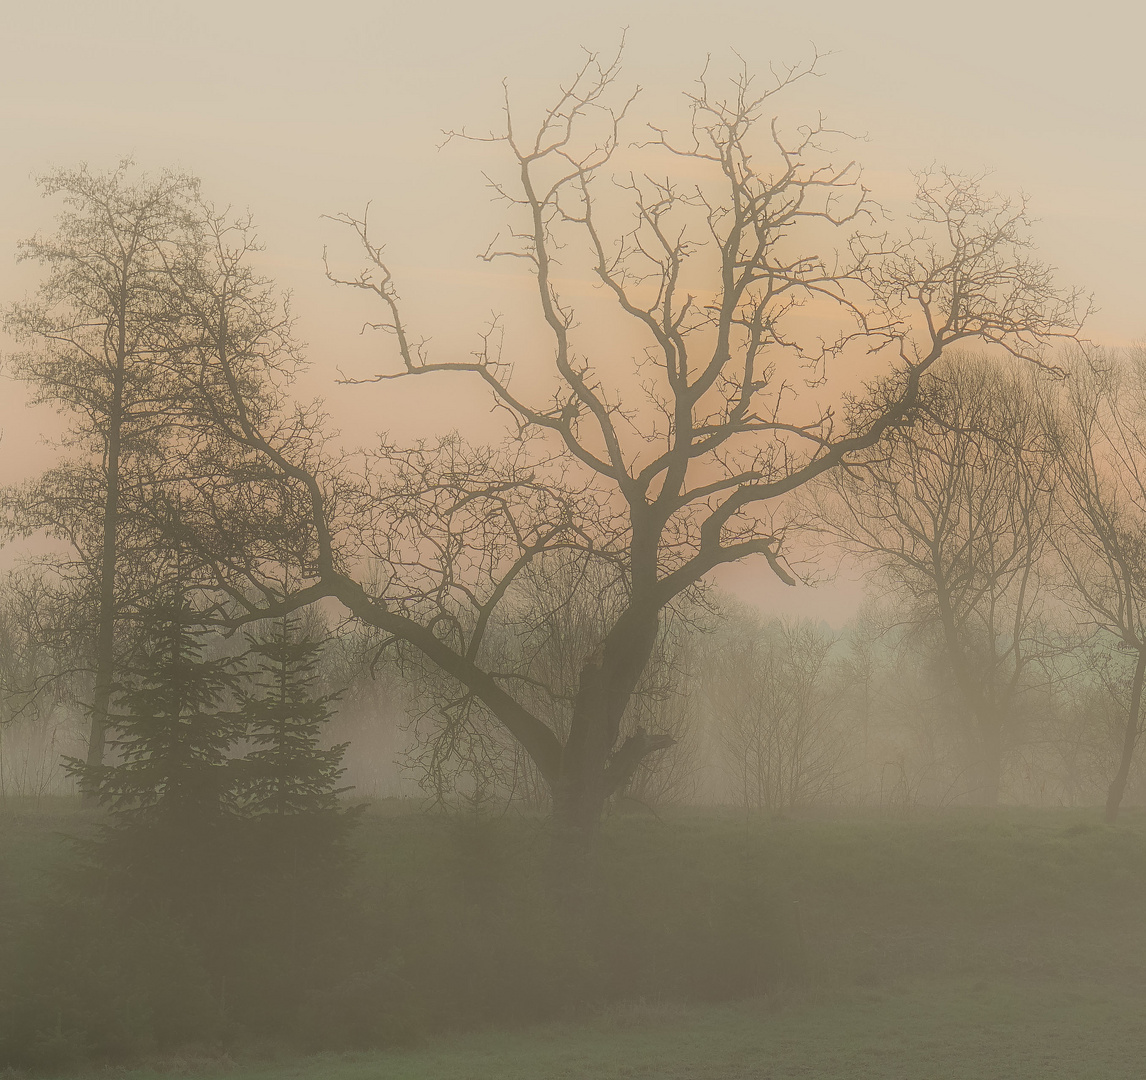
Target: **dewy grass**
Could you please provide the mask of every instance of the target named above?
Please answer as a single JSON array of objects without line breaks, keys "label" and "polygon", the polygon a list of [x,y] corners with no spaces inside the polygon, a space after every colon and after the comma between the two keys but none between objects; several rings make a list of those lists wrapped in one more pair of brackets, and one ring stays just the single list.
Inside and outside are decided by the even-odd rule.
[{"label": "dewy grass", "polygon": [[[325,1056],[224,1070],[234,1080],[609,1080],[640,1076],[665,1080],[866,1080],[1109,1080],[1141,1080],[1146,1056],[1145,996],[1087,983],[990,981],[916,981],[885,992],[859,989],[823,995],[798,995],[788,1003],[769,998],[723,1006],[627,1008],[577,1024],[549,1024],[514,1032],[487,1032],[440,1040],[421,1050]],[[125,1074],[124,1080],[157,1080],[172,1072],[141,1071]],[[193,1072],[183,1064],[178,1076],[220,1076],[218,1065]]]},{"label": "dewy grass", "polygon": [[[874,814],[747,822],[728,812],[677,811],[653,818],[614,817],[602,833],[598,873],[619,907],[640,902],[643,916],[662,924],[682,917],[647,884],[675,882],[673,895],[712,911],[711,894],[730,883],[751,881],[748,899],[787,912],[788,932],[800,935],[801,969],[760,997],[723,1005],[667,992],[639,1000],[585,1001],[561,1021],[470,1016],[451,1035],[448,1024],[425,1027],[399,1048],[349,1054],[303,1055],[287,1042],[231,1041],[156,1061],[164,1068],[90,1075],[143,1077],[232,1075],[238,1080],[296,1077],[303,1080],[595,1077],[914,1078],[1143,1077],[1146,1068],[1146,816],[1132,812],[1116,827],[1101,825],[1099,811],[965,810],[895,820]],[[449,961],[419,930],[428,918],[464,917],[466,904],[480,903],[491,873],[529,887],[543,829],[535,820],[484,822],[480,837],[439,816],[408,812],[392,805],[371,808],[358,831],[357,894],[389,919],[390,941],[398,933],[406,964]],[[63,815],[0,821],[0,857],[17,869],[2,892],[9,924],[49,881],[37,866],[59,865]],[[476,867],[472,842],[491,845]],[[530,938],[520,960],[526,967],[537,943]],[[704,996],[720,997],[719,986],[706,985]]]}]

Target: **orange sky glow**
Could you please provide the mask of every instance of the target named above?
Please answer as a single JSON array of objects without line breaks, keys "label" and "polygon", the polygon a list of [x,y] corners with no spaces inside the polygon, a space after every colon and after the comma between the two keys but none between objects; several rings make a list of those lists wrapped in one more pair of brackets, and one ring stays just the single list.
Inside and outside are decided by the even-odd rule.
[{"label": "orange sky glow", "polygon": [[[266,247],[262,267],[290,292],[311,366],[299,389],[322,397],[347,443],[363,443],[383,429],[402,439],[443,430],[493,431],[485,402],[465,378],[441,379],[435,389],[338,385],[338,374],[367,375],[393,365],[387,338],[358,332],[374,311],[324,278],[321,252],[329,244],[335,267],[353,271],[357,255],[324,214],[360,210],[369,200],[416,332],[444,359],[468,354],[493,310],[505,321],[507,354],[524,369],[546,357],[528,276],[521,266],[477,260],[506,217],[481,178],[501,165],[495,148],[442,140],[443,129],[497,125],[503,76],[527,116],[580,61],[579,45],[609,52],[628,27],[624,80],[644,87],[633,112],[635,138],[644,119],[670,123],[683,117],[681,96],[711,53],[714,71],[730,71],[735,50],[755,71],[824,53],[821,78],[804,81],[777,102],[777,112],[792,125],[824,113],[830,125],[865,138],[840,147],[840,157],[856,157],[874,196],[902,219],[912,187],[911,171],[934,164],[991,174],[989,186],[1030,197],[1040,255],[1057,267],[1060,281],[1093,291],[1099,310],[1088,326],[1088,336],[1115,345],[1146,337],[1140,285],[1146,273],[1146,79],[1139,55],[1146,19],[1135,5],[1105,0],[1078,7],[973,1],[943,8],[895,0],[779,5],[746,0],[620,0],[562,4],[501,0],[484,3],[230,0],[181,5],[157,0],[64,0],[52,5],[6,4],[0,55],[0,301],[6,306],[35,287],[35,268],[14,262],[18,239],[51,227],[54,207],[38,198],[34,175],[82,161],[103,169],[130,155],[144,171],[172,167],[198,174],[213,202],[252,210]],[[721,584],[770,607],[836,620],[854,604],[860,587],[846,579],[830,590],[784,589],[756,564],[727,570]],[[42,441],[55,419],[24,406],[21,388],[8,383],[0,400],[0,482],[18,481],[49,458]],[[603,322],[591,339],[606,364],[626,358],[630,343],[610,337]],[[595,304],[587,278],[571,271],[566,290]]]}]

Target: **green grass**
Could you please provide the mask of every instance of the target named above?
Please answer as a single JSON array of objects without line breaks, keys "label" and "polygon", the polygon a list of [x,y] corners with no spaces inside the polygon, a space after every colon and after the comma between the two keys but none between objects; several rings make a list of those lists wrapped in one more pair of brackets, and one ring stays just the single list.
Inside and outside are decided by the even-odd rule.
[{"label": "green grass", "polygon": [[[670,998],[585,1009],[574,1019],[509,1028],[496,1024],[453,1034],[427,1031],[414,1049],[297,1057],[280,1047],[243,1044],[166,1059],[152,1070],[91,1072],[90,1077],[232,1076],[237,1080],[374,1080],[616,1077],[687,1078],[953,1078],[1113,1078],[1146,1076],[1146,814],[1131,813],[1116,828],[1102,825],[1097,811],[967,810],[898,820],[872,815],[745,823],[731,814],[692,812],[609,820],[601,838],[601,874],[612,881],[615,867],[626,866],[625,881],[658,882],[687,878],[687,898],[751,877],[774,903],[796,912],[805,976],[760,998],[731,1004],[683,1004]],[[356,890],[409,928],[442,900],[460,856],[458,827],[440,818],[379,805],[366,814],[356,840],[361,855]],[[47,869],[67,857],[60,833],[79,822],[58,811],[0,820],[0,859],[7,875],[0,891],[0,917],[34,901]],[[492,832],[495,855],[512,871],[537,853],[538,824],[505,821]],[[654,887],[619,899],[646,904],[648,919],[672,919]]]},{"label": "green grass", "polygon": [[883,990],[861,990],[758,1000],[717,1007],[629,1005],[579,1024],[549,1024],[514,1032],[485,1032],[438,1040],[421,1050],[323,1056],[242,1067],[220,1060],[185,1059],[161,1070],[123,1073],[123,1080],[165,1080],[170,1076],[207,1077],[225,1075],[236,1080],[567,1080],[645,1077],[660,1080],[782,1080],[804,1078],[819,1080],[1028,1080],[1141,1078],[1146,1068],[1146,996],[1088,983],[1069,985],[1043,981],[921,982]]}]

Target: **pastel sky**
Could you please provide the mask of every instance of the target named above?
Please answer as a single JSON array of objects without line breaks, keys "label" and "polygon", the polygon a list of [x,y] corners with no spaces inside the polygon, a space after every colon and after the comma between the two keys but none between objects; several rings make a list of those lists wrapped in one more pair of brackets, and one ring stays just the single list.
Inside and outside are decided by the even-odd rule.
[{"label": "pastel sky", "polygon": [[[513,316],[524,295],[506,273],[475,261],[502,218],[480,179],[489,156],[456,143],[439,151],[442,128],[495,124],[503,76],[523,106],[537,105],[580,60],[579,46],[610,50],[627,26],[626,78],[643,85],[642,113],[669,116],[708,54],[723,65],[734,50],[756,69],[826,53],[822,76],[791,97],[794,111],[820,109],[834,126],[868,137],[851,152],[865,165],[869,186],[894,206],[910,188],[910,171],[933,163],[992,172],[991,185],[1030,196],[1040,250],[1066,281],[1092,290],[1100,308],[1089,334],[1115,344],[1146,335],[1146,68],[1140,60],[1146,20],[1138,3],[1097,0],[1084,4],[970,0],[940,5],[890,0],[780,4],[759,0],[624,0],[440,2],[241,0],[171,3],[166,0],[63,0],[37,4],[0,0],[0,300],[6,305],[32,287],[35,278],[13,258],[17,239],[51,225],[52,207],[39,199],[32,177],[52,167],[85,161],[102,169],[130,154],[145,169],[176,167],[195,172],[215,202],[251,208],[267,247],[265,266],[292,294],[313,365],[306,388],[328,397],[331,411],[347,434],[417,424],[416,410],[379,388],[351,389],[333,384],[338,369],[369,371],[382,343],[357,336],[363,309],[324,281],[321,259],[324,244],[339,241],[335,227],[320,215],[372,205],[419,328],[445,350],[467,347],[491,306]],[[17,479],[45,460],[39,436],[52,422],[24,408],[18,387],[0,396],[0,480]],[[840,597],[786,597],[755,568],[728,583],[765,600],[816,614],[838,612]],[[441,407],[461,424],[473,402],[463,393]]]}]

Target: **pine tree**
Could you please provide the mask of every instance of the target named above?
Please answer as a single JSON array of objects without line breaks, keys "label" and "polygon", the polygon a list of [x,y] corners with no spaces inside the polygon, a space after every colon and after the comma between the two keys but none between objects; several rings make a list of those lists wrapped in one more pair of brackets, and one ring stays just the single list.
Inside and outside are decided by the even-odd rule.
[{"label": "pine tree", "polygon": [[321,642],[301,633],[293,620],[283,619],[271,633],[252,640],[249,655],[254,662],[240,695],[240,711],[249,748],[241,763],[241,793],[247,841],[245,861],[247,880],[252,890],[244,906],[248,918],[242,942],[243,993],[248,1021],[258,1026],[288,1014],[320,982],[335,954],[346,950],[338,929],[348,912],[345,888],[350,861],[344,842],[355,815],[338,804],[346,743],[323,749],[320,738],[339,694],[322,693],[320,682]]},{"label": "pine tree", "polygon": [[336,786],[345,771],[341,764],[348,744],[340,744],[324,750],[320,746],[321,733],[340,694],[319,694],[322,643],[300,634],[292,621],[285,618],[271,635],[253,640],[249,651],[256,663],[250,682],[253,688],[242,693],[242,713],[246,736],[255,748],[244,757],[245,791],[248,812],[279,817],[339,815],[338,794],[349,789]]},{"label": "pine tree", "polygon": [[242,794],[245,813],[253,818],[254,865],[260,868],[265,886],[288,889],[298,900],[310,895],[317,902],[336,893],[347,863],[343,842],[354,815],[339,806],[339,795],[349,788],[339,787],[347,744],[321,747],[322,732],[340,695],[321,692],[320,667],[323,645],[319,640],[301,633],[295,621],[284,618],[270,634],[252,639],[249,653],[255,664],[240,697],[245,736],[252,748],[242,760]]},{"label": "pine tree", "polygon": [[159,945],[186,961],[179,978],[191,979],[218,1020],[231,1016],[231,987],[242,970],[237,961],[250,920],[244,908],[248,887],[238,785],[240,772],[232,755],[241,735],[234,703],[239,690],[236,657],[210,655],[211,638],[187,598],[182,560],[176,551],[168,600],[150,609],[135,658],[128,662],[110,700],[108,760],[100,766],[72,758],[67,767],[110,812],[111,821],[90,845],[91,871],[103,888],[82,890],[95,903],[109,935],[125,955],[134,955],[140,935],[154,934]]},{"label": "pine tree", "polygon": [[206,657],[206,632],[195,627],[195,615],[180,588],[172,599],[151,611],[145,640],[136,659],[128,665],[114,697],[111,714],[113,761],[97,766],[72,758],[66,766],[111,812],[113,822],[96,848],[97,861],[131,892],[154,892],[182,906],[215,887],[226,868],[229,833],[237,811],[236,771],[227,754],[238,738],[237,714],[224,706],[238,686],[233,657]]}]

